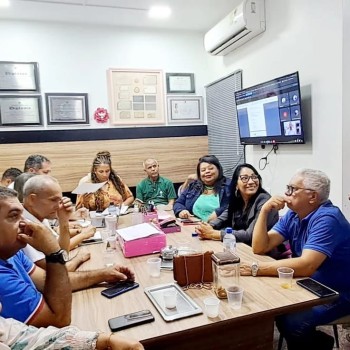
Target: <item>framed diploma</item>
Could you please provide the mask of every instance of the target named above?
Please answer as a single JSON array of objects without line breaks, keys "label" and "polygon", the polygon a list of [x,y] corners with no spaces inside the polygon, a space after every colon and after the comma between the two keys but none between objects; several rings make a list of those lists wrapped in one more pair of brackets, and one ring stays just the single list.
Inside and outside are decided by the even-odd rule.
[{"label": "framed diploma", "polygon": [[166,73],[167,94],[168,93],[195,93],[194,73]]},{"label": "framed diploma", "polygon": [[42,125],[41,96],[8,95],[0,95],[0,124],[1,126]]},{"label": "framed diploma", "polygon": [[8,91],[25,92],[39,92],[38,64],[35,62],[16,62],[0,61],[0,92]]},{"label": "framed diploma", "polygon": [[89,124],[88,101],[88,95],[85,93],[46,93],[45,96],[46,103],[47,121],[48,125],[67,124]]},{"label": "framed diploma", "polygon": [[179,96],[175,97],[169,96],[167,99],[168,124],[203,124],[203,98],[200,96]]}]

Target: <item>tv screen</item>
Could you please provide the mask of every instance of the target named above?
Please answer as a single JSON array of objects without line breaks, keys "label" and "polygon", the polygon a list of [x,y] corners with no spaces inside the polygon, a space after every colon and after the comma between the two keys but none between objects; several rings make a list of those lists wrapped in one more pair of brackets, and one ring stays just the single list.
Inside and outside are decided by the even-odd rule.
[{"label": "tv screen", "polygon": [[300,89],[298,71],[245,89],[235,92],[235,97],[237,112],[240,140],[241,144],[254,145],[283,144],[301,144],[305,143],[304,137],[300,99]]}]

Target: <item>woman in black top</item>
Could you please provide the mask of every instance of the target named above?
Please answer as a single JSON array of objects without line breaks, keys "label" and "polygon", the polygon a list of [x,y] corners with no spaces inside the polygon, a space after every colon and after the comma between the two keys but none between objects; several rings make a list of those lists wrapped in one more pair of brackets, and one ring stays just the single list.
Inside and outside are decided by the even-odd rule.
[{"label": "woman in black top", "polygon": [[[225,227],[233,227],[233,232],[236,238],[237,242],[242,242],[251,245],[253,230],[262,206],[271,196],[262,187],[262,182],[261,177],[257,171],[252,165],[246,163],[238,165],[234,172],[231,183],[231,190],[228,208],[215,220],[209,224],[203,223],[196,227],[196,231],[202,239],[222,240],[225,233]],[[278,211],[272,211],[269,215],[267,225],[269,230],[278,220]]]}]

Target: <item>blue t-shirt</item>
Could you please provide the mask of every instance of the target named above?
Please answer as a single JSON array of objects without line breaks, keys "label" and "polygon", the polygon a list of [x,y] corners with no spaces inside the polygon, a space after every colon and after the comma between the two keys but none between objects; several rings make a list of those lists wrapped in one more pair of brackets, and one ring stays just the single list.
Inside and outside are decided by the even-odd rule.
[{"label": "blue t-shirt", "polygon": [[293,257],[301,257],[303,249],[308,249],[320,252],[328,256],[312,277],[322,283],[334,289],[342,294],[348,299],[350,299],[350,280],[349,276],[350,260],[350,225],[338,207],[334,206],[331,201],[327,201],[301,221],[296,213],[291,210],[275,224],[272,230],[276,231],[290,242]]},{"label": "blue t-shirt", "polygon": [[23,322],[28,322],[38,309],[42,302],[42,295],[36,288],[29,275],[34,270],[35,266],[26,256],[21,250],[17,254],[7,260],[0,260],[0,301],[2,305],[2,309],[0,315],[5,318],[13,318]]}]

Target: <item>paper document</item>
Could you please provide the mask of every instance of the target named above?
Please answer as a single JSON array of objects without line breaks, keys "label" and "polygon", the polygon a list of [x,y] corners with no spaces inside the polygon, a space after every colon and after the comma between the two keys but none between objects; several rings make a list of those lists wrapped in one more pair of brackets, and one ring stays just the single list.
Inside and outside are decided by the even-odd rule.
[{"label": "paper document", "polygon": [[72,192],[74,194],[80,194],[93,193],[95,192],[104,186],[106,182],[102,182],[100,183],[82,183],[82,184],[77,186]]},{"label": "paper document", "polygon": [[137,225],[131,226],[127,228],[122,229],[118,229],[117,232],[125,241],[131,241],[136,239],[148,237],[155,234],[159,234],[161,232],[154,225],[147,223],[143,223]]}]

